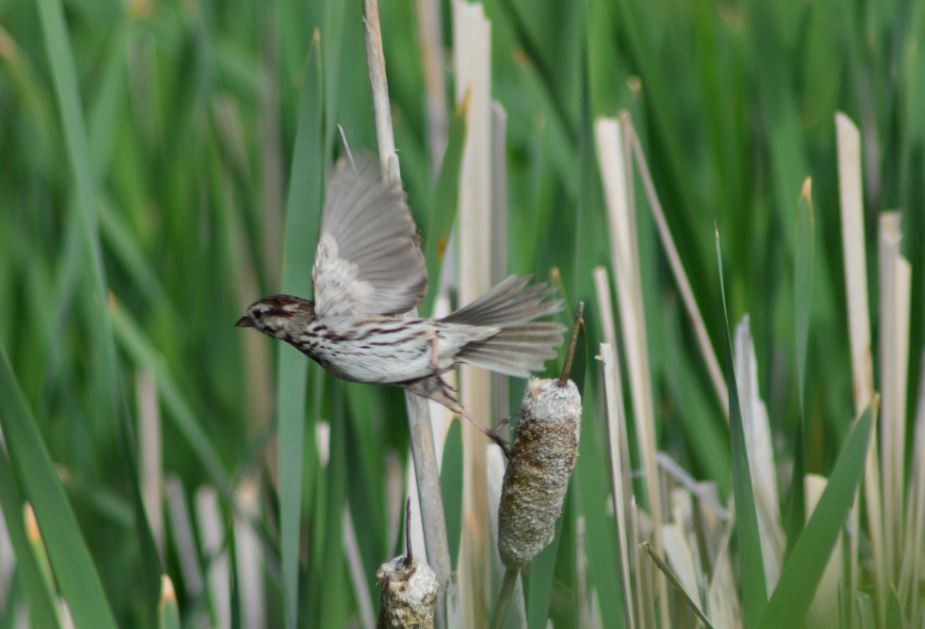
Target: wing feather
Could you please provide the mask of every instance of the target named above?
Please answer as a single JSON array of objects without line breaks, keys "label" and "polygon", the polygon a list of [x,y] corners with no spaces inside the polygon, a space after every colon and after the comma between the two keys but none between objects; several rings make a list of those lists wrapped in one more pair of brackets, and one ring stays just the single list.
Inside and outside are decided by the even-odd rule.
[{"label": "wing feather", "polygon": [[415,224],[400,187],[386,185],[381,176],[378,162],[372,155],[362,155],[353,164],[341,159],[329,181],[322,219],[321,233],[313,267],[313,278],[316,316],[322,319],[350,317],[366,314],[390,315],[410,311],[419,301],[428,287],[423,255],[415,236]]}]

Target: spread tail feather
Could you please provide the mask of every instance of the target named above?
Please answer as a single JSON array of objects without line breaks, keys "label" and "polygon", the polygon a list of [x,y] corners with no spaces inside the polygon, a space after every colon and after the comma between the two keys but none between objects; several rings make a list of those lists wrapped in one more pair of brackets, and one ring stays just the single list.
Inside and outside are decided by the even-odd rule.
[{"label": "spread tail feather", "polygon": [[464,346],[456,356],[457,360],[493,371],[517,377],[528,377],[530,372],[543,370],[545,360],[555,357],[557,348],[561,343],[565,327],[557,323],[533,321],[538,318],[561,311],[562,301],[554,299],[555,290],[543,283],[527,287],[529,277],[510,276],[495,286],[480,298],[444,318],[445,322],[484,327],[495,326],[501,330],[490,338],[472,342]]}]

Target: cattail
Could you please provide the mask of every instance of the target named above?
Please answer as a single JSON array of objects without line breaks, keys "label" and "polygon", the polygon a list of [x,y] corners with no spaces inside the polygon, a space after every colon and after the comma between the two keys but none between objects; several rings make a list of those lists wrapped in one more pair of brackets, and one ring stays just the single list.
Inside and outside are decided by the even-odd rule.
[{"label": "cattail", "polygon": [[412,557],[409,526],[410,518],[410,500],[406,505],[406,554],[395,558],[381,565],[376,575],[380,588],[380,610],[377,627],[381,629],[396,627],[419,629],[433,629],[439,585],[434,571],[424,561],[417,561]]},{"label": "cattail", "polygon": [[515,428],[509,463],[505,474],[499,509],[499,550],[503,563],[510,568],[520,568],[533,559],[554,537],[556,521],[561,514],[569,479],[577,459],[582,413],[582,399],[577,387],[568,377],[581,317],[582,304],[578,306],[569,350],[561,378],[555,379],[530,379],[522,402],[521,417]]}]

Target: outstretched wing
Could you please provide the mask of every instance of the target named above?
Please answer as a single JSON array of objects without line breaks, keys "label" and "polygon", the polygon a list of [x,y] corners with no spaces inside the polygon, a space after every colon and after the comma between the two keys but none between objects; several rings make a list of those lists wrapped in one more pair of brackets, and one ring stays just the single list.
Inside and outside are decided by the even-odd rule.
[{"label": "outstretched wing", "polygon": [[410,310],[419,302],[427,287],[426,269],[422,252],[416,238],[415,224],[400,187],[387,185],[382,178],[378,161],[370,155],[363,155],[354,163],[340,159],[328,184],[322,220],[321,233],[313,267],[313,278],[316,316],[321,319],[356,316],[366,314],[398,314]]}]

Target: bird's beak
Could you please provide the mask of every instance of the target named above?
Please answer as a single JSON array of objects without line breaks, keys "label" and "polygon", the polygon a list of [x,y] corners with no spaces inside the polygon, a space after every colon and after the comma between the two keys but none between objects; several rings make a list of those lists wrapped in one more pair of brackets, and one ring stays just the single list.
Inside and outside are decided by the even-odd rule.
[{"label": "bird's beak", "polygon": [[238,319],[236,323],[236,327],[254,327],[252,319],[246,314]]}]

